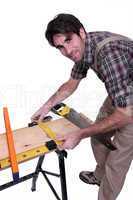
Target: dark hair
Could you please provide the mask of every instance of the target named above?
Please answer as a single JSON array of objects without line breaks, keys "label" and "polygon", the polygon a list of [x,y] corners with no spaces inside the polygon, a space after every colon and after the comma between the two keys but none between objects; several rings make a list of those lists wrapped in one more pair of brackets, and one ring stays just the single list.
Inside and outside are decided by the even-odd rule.
[{"label": "dark hair", "polygon": [[58,14],[55,18],[48,23],[47,28],[45,34],[46,38],[51,45],[54,46],[53,37],[54,35],[59,33],[63,34],[68,33],[77,33],[75,34],[79,35],[80,29],[81,28],[83,28],[85,32],[85,28],[84,27],[78,19],[74,16],[70,14],[66,14],[62,13],[63,14]]}]

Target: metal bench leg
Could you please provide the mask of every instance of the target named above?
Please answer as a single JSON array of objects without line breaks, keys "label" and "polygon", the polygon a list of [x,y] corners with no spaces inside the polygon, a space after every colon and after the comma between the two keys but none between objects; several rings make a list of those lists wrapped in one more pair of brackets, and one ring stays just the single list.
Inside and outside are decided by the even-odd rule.
[{"label": "metal bench leg", "polygon": [[44,159],[44,155],[42,156],[40,156],[37,164],[36,169],[34,173],[32,181],[32,185],[31,190],[34,191],[36,190],[36,184],[38,177],[39,173],[41,170],[42,164]]},{"label": "metal bench leg", "polygon": [[59,164],[60,176],[61,186],[62,196],[62,200],[68,200],[67,193],[66,177],[65,170],[65,166],[64,157],[67,157],[67,152],[63,150],[64,151],[59,151],[57,150],[56,152],[58,156]]}]

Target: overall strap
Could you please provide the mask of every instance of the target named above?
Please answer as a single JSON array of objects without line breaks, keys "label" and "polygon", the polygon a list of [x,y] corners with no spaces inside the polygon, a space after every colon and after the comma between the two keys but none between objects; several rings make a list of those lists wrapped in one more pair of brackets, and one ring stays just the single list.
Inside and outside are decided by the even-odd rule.
[{"label": "overall strap", "polygon": [[126,41],[131,40],[129,38],[124,36],[118,35],[116,36],[114,36],[108,37],[98,43],[97,44],[96,51],[95,49],[94,62],[94,66],[96,70],[97,68],[97,59],[99,52],[105,44],[106,44],[113,41],[120,40],[125,40]]}]

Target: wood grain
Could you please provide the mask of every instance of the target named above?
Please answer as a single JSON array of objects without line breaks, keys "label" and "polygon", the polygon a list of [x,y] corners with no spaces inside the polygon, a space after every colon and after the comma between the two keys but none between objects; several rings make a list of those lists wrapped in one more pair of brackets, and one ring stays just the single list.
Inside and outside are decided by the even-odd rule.
[{"label": "wood grain", "polygon": [[[32,127],[27,127],[18,129],[13,131],[14,142],[15,144],[15,149],[17,154],[20,153],[27,151],[45,144],[45,142],[49,141],[50,139],[45,133],[39,126],[36,126]],[[57,134],[68,134],[73,131],[79,130],[79,128],[64,118],[62,118],[60,119],[47,122],[49,127]],[[1,134],[0,135],[0,160],[1,160],[8,157],[8,149],[7,144],[6,137],[5,133]]]}]

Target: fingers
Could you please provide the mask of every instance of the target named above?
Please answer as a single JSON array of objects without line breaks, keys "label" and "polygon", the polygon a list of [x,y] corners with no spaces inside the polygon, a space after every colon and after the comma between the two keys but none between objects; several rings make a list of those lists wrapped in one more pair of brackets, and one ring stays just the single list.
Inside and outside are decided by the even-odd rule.
[{"label": "fingers", "polygon": [[74,148],[75,145],[73,145],[73,142],[71,142],[68,136],[69,135],[63,135],[65,136],[58,135],[56,138],[57,140],[62,142],[62,144],[58,145],[58,149],[61,150],[69,149],[69,150]]},{"label": "fingers", "polygon": [[58,149],[61,150],[65,150],[66,148],[65,141],[63,140],[59,140],[63,143],[59,145],[58,144]]},{"label": "fingers", "polygon": [[38,111],[34,113],[31,118],[31,121],[38,121],[40,117],[40,111]]},{"label": "fingers", "polygon": [[59,145],[59,149],[62,149],[60,150],[65,149],[70,149],[68,150],[73,149],[79,144],[79,143],[81,139],[78,137],[77,138],[77,134],[73,133],[71,134],[67,134],[63,136],[59,135],[57,137],[58,140],[63,142],[61,143],[63,144]]},{"label": "fingers", "polygon": [[44,114],[40,115],[41,114],[34,116],[31,118],[31,122],[32,121],[42,122],[45,116]]},{"label": "fingers", "polygon": [[36,112],[34,112],[36,113],[32,115],[31,120],[32,121],[41,121],[39,122],[43,121],[44,117],[48,114],[49,110],[42,107]]},{"label": "fingers", "polygon": [[57,134],[59,135],[56,136],[56,140],[61,141],[63,141],[67,138],[65,136]]},{"label": "fingers", "polygon": [[58,149],[61,151],[66,149],[62,146],[64,145],[58,145]]},{"label": "fingers", "polygon": [[46,115],[47,114],[43,113],[39,116],[38,121],[41,122],[42,122]]},{"label": "fingers", "polygon": [[58,149],[61,150],[65,150],[65,145],[66,137],[62,135],[57,135],[56,138],[57,141],[61,141],[63,143],[59,145],[58,144]]},{"label": "fingers", "polygon": [[40,115],[35,115],[34,117],[34,114],[31,118],[31,122],[36,121],[38,121],[40,117]]}]

